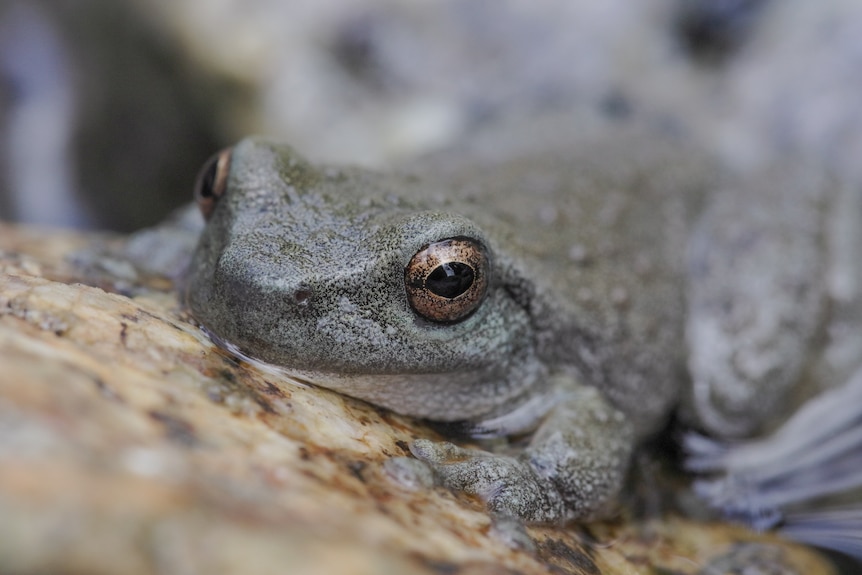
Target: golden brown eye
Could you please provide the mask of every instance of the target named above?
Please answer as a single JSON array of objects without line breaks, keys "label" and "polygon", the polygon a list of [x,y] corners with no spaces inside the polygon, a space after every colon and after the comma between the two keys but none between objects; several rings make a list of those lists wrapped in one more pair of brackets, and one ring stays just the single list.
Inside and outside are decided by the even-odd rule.
[{"label": "golden brown eye", "polygon": [[208,220],[214,209],[217,201],[223,194],[227,185],[232,150],[228,148],[219,152],[207,160],[197,177],[194,190],[194,197],[204,218]]},{"label": "golden brown eye", "polygon": [[416,253],[405,268],[405,283],[408,300],[411,306],[418,314],[431,321],[443,323],[457,322],[467,317],[478,308],[487,292],[489,264],[485,249],[480,243],[467,238],[450,238],[430,244]]}]

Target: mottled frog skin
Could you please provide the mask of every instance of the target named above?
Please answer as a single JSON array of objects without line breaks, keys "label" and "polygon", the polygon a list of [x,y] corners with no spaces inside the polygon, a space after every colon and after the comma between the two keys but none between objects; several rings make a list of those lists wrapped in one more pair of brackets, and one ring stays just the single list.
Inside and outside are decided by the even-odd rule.
[{"label": "mottled frog skin", "polygon": [[[771,428],[813,392],[841,385],[857,364],[849,351],[838,360],[821,360],[833,344],[827,331],[842,321],[855,330],[859,314],[859,270],[849,255],[858,237],[856,215],[838,233],[825,225],[831,212],[859,208],[858,198],[811,171],[786,167],[739,173],[720,168],[687,145],[638,127],[618,126],[587,136],[544,137],[528,145],[516,138],[511,146],[482,147],[439,156],[399,174],[312,165],[288,145],[250,137],[215,158],[201,175],[196,194],[208,220],[189,268],[184,297],[193,315],[214,337],[245,356],[273,365],[298,378],[418,418],[448,423],[479,437],[532,433],[529,443],[519,454],[493,454],[420,439],[410,447],[414,456],[430,465],[441,484],[481,496],[493,512],[539,522],[594,518],[606,512],[619,492],[635,445],[664,425],[673,407],[680,406],[685,420],[718,438],[740,437]],[[829,270],[837,261],[850,269],[836,275]]]}]

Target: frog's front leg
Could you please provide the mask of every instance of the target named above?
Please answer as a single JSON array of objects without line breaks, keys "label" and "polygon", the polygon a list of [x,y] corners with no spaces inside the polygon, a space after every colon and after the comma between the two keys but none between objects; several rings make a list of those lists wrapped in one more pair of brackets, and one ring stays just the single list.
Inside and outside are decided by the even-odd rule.
[{"label": "frog's front leg", "polygon": [[567,395],[549,414],[524,451],[516,456],[499,455],[484,451],[460,448],[452,444],[418,440],[410,447],[413,454],[433,467],[439,482],[451,489],[477,495],[485,501],[492,513],[518,517],[529,522],[557,522],[595,518],[605,512],[618,494],[624,479],[634,443],[633,429],[623,414],[617,410],[594,388],[582,388]]}]

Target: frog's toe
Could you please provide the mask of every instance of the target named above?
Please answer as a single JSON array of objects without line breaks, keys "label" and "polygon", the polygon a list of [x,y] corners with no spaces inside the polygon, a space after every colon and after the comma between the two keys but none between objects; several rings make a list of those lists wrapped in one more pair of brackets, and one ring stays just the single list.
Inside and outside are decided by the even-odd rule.
[{"label": "frog's toe", "polygon": [[497,481],[492,487],[490,495],[486,496],[485,500],[490,511],[498,515],[516,517],[520,518],[531,523],[544,523],[559,522],[566,519],[567,508],[558,491],[551,486],[539,481],[533,474],[513,475]]},{"label": "frog's toe", "polygon": [[461,448],[450,443],[419,440],[409,447],[414,456],[432,465],[438,483],[450,489],[477,496],[485,502],[491,512],[503,516],[515,517],[531,522],[550,522],[563,519],[566,511],[565,502],[553,486],[542,480],[529,465],[516,458],[496,455],[486,452]]},{"label": "frog's toe", "polygon": [[449,463],[464,459],[472,455],[474,456],[477,452],[463,448],[449,442],[437,442],[425,439],[419,439],[411,443],[409,447],[410,451],[416,458],[432,465]]}]

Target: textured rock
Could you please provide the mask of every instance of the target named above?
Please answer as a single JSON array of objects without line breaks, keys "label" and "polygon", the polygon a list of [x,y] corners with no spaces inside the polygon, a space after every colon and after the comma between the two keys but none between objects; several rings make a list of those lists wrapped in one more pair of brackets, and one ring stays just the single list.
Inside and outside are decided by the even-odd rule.
[{"label": "textured rock", "polygon": [[[167,573],[464,573],[670,573],[727,572],[736,565],[760,564],[763,572],[822,574],[834,572],[818,553],[731,525],[697,522],[672,515],[641,522],[625,520],[565,528],[529,528],[538,549],[532,553],[507,547],[478,502],[461,499],[445,491],[399,487],[384,471],[383,460],[407,454],[407,441],[435,434],[418,423],[328,391],[303,387],[257,370],[222,353],[184,316],[167,282],[117,277],[118,268],[98,278],[74,268],[64,257],[94,237],[0,225],[0,573],[55,573],[124,574]],[[95,279],[105,288],[123,291],[129,296],[74,282]]]}]

